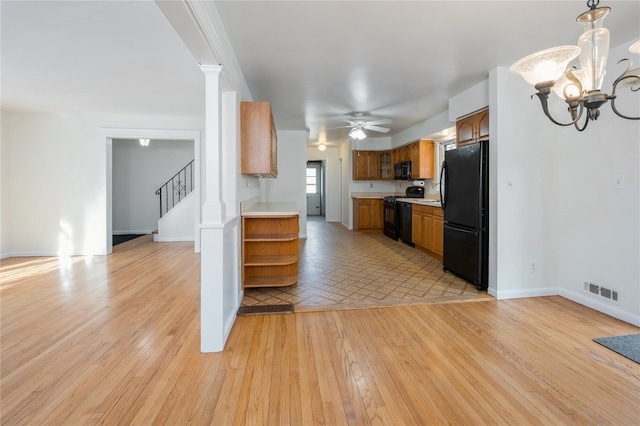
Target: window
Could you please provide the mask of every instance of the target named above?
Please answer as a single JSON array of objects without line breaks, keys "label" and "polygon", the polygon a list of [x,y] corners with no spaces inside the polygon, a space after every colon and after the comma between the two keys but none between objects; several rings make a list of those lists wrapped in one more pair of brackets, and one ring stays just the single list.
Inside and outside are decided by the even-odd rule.
[{"label": "window", "polygon": [[312,167],[306,169],[306,193],[309,194],[316,194],[318,185],[317,184],[317,169]]},{"label": "window", "polygon": [[452,138],[436,142],[436,163],[434,179],[433,186],[436,187],[440,184],[440,172],[442,164],[445,158],[445,152],[456,148],[456,144],[455,133]]}]

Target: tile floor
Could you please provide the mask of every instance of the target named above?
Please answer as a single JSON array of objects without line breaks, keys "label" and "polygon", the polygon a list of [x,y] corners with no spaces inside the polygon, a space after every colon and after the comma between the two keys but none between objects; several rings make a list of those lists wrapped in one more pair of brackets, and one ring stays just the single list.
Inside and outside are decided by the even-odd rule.
[{"label": "tile floor", "polygon": [[366,232],[350,231],[341,224],[324,222],[324,217],[309,217],[307,224],[307,239],[300,239],[300,256],[298,284],[294,287],[246,289],[242,305],[247,306],[293,303],[296,311],[332,310],[447,302],[492,299],[487,293],[477,291],[474,286],[451,274],[443,272],[441,262],[421,251],[387,237],[381,232]]}]

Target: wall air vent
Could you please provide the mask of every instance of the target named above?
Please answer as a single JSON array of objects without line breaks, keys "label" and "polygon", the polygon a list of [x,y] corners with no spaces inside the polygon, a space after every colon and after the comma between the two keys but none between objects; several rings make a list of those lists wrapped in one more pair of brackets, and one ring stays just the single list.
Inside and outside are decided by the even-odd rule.
[{"label": "wall air vent", "polygon": [[583,291],[585,291],[602,297],[616,302],[618,301],[618,291],[608,288],[600,286],[596,284],[584,281]]}]

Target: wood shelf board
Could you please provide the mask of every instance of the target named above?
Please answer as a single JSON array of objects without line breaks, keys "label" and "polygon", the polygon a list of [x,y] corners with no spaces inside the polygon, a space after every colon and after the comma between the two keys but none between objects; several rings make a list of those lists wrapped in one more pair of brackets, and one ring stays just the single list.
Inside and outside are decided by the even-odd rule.
[{"label": "wood shelf board", "polygon": [[298,239],[298,234],[249,234],[245,236],[244,240],[248,242],[251,241],[292,241]]},{"label": "wood shelf board", "polygon": [[298,257],[296,253],[296,255],[269,255],[247,256],[245,260],[245,266],[266,266],[285,265],[289,265],[294,264],[298,261]]},{"label": "wood shelf board", "polygon": [[245,278],[244,288],[257,287],[274,287],[291,286],[297,284],[297,275],[289,275],[287,276],[272,276],[250,277]]}]

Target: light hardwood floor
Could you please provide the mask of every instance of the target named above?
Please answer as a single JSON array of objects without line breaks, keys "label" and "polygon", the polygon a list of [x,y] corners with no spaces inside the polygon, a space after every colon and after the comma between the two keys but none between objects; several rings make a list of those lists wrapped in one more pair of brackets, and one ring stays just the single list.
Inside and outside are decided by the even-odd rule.
[{"label": "light hardwood floor", "polygon": [[430,424],[606,424],[627,425],[640,423],[640,366],[590,340],[594,337],[638,333],[640,329],[558,297],[456,303],[244,317],[238,318],[223,353],[205,354],[199,353],[199,256],[193,253],[191,243],[155,244],[145,237],[117,246],[112,256],[74,259],[61,263],[56,258],[19,258],[0,261],[1,332],[0,421],[3,425],[42,424],[140,424],[195,425]]}]

